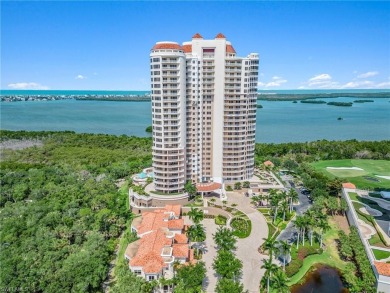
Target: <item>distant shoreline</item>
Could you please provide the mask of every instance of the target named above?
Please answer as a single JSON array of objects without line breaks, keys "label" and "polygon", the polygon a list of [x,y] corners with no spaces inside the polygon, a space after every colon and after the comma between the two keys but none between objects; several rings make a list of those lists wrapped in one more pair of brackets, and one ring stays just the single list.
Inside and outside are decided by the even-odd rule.
[{"label": "distant shoreline", "polygon": [[[73,93],[68,95],[64,94],[59,95],[47,93],[48,94],[28,94],[24,95],[14,94],[2,94],[0,96],[0,101],[5,102],[30,101],[46,101],[70,99],[90,101],[121,101],[144,102],[150,102],[151,98],[150,94],[133,94],[117,93],[107,94],[109,93],[101,94],[77,94]],[[339,92],[337,93],[298,93],[294,94],[284,93],[258,93],[257,100],[274,101],[300,101],[314,99],[335,98],[342,97],[363,98],[365,99],[390,98],[390,92],[371,92],[351,93]]]}]

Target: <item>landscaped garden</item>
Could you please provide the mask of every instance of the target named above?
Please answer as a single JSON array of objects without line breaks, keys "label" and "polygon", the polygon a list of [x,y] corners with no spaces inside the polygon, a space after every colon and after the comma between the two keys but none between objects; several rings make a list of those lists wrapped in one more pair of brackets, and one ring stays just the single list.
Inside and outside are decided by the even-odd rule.
[{"label": "landscaped garden", "polygon": [[248,219],[243,218],[239,217],[236,217],[231,220],[230,224],[233,229],[233,235],[237,236],[239,238],[245,238],[249,236],[251,232],[251,221]]},{"label": "landscaped garden", "polygon": [[366,159],[362,160],[358,159],[347,159],[345,160],[332,160],[320,161],[310,164],[315,168],[330,178],[341,178],[354,184],[361,189],[390,189],[390,180],[383,177],[390,176],[390,161],[382,160],[370,160]]}]

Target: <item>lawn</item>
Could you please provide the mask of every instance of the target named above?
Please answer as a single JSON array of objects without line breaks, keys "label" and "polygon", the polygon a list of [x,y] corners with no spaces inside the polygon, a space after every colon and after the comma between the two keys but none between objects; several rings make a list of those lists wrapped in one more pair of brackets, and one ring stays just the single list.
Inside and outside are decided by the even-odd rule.
[{"label": "lawn", "polygon": [[290,278],[287,284],[289,287],[299,282],[305,275],[313,265],[318,264],[325,264],[339,269],[343,269],[347,263],[340,259],[335,241],[338,237],[338,230],[336,224],[333,219],[329,219],[329,224],[331,228],[324,236],[324,243],[326,248],[322,254],[311,255],[305,258],[302,266],[298,272]]},{"label": "lawn", "polygon": [[[365,189],[390,189],[390,180],[377,177],[374,175],[390,176],[390,161],[382,160],[369,160],[347,159],[345,160],[336,160],[320,161],[310,164],[314,167],[329,177],[332,178],[338,177],[344,181],[348,181],[355,184],[358,188]],[[327,167],[355,167],[363,169],[363,170],[328,169]]]},{"label": "lawn", "polygon": [[385,259],[390,257],[390,252],[376,249],[372,249],[372,250],[374,254],[376,259],[379,260]]}]

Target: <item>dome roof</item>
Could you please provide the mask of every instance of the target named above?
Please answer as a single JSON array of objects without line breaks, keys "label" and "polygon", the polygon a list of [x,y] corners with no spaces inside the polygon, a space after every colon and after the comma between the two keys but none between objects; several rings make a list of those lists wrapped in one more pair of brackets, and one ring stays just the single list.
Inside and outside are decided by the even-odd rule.
[{"label": "dome roof", "polygon": [[198,33],[197,33],[192,37],[193,39],[196,38],[203,39],[203,37]]},{"label": "dome roof", "polygon": [[184,44],[186,45],[182,45],[182,48],[185,53],[191,53],[192,51],[192,45],[190,44]]},{"label": "dome roof", "polygon": [[217,39],[222,39],[222,38],[226,39],[226,38],[222,33],[218,33],[216,37],[214,38]]}]

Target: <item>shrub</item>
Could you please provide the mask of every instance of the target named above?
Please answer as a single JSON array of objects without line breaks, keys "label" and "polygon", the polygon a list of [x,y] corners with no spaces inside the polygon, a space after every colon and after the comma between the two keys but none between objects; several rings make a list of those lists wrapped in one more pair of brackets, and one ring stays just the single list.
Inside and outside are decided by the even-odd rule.
[{"label": "shrub", "polygon": [[226,191],[230,191],[228,192],[233,191],[233,188],[231,186],[227,186],[226,189]]},{"label": "shrub", "polygon": [[226,225],[227,218],[225,216],[219,215],[215,217],[215,224],[220,225]]},{"label": "shrub", "polygon": [[288,277],[292,277],[294,275],[299,271],[303,264],[303,261],[299,259],[297,259],[292,261],[287,265],[285,270],[286,274]]}]

